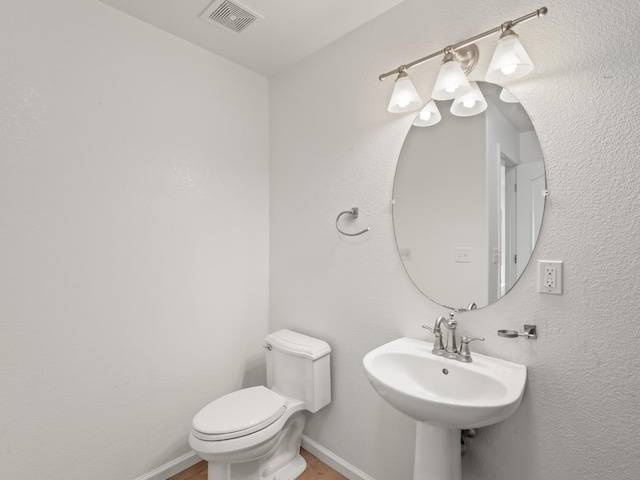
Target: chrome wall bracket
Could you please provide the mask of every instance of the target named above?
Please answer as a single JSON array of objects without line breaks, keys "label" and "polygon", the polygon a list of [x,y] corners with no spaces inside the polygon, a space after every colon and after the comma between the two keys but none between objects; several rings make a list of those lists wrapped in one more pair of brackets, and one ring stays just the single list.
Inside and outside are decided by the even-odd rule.
[{"label": "chrome wall bracket", "polygon": [[341,212],[337,217],[335,222],[336,228],[338,232],[346,236],[359,236],[371,230],[368,227],[363,230],[355,233],[348,233],[342,230],[339,225],[340,218],[344,215],[347,214],[351,215],[353,219],[358,219],[359,211],[358,207],[354,207],[350,210]]},{"label": "chrome wall bracket", "polygon": [[479,56],[479,49],[475,44],[471,44],[460,48],[453,51],[462,69],[466,75],[472,72],[477,64]]},{"label": "chrome wall bracket", "polygon": [[524,332],[521,333],[514,330],[498,330],[498,336],[508,338],[512,338],[523,337],[527,339],[537,339],[537,325],[530,325],[524,324]]}]

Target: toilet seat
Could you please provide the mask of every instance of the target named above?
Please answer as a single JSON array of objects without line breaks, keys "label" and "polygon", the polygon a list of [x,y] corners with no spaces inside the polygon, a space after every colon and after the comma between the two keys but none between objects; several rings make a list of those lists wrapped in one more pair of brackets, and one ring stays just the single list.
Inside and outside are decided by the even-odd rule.
[{"label": "toilet seat", "polygon": [[192,433],[195,437],[205,441],[216,441],[233,439],[251,434],[266,428],[283,416],[287,408],[287,399],[275,392],[263,386],[257,386],[236,391],[219,398],[206,406],[194,417]]}]

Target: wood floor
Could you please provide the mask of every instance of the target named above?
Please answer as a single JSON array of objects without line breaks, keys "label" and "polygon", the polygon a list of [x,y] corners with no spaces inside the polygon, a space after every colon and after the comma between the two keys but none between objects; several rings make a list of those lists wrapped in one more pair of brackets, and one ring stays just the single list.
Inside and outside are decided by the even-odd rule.
[{"label": "wood floor", "polygon": [[[305,459],[307,463],[307,468],[297,480],[349,480],[322,462],[305,450],[301,448],[301,454]],[[204,460],[188,469],[172,477],[167,480],[207,480],[207,464]]]}]

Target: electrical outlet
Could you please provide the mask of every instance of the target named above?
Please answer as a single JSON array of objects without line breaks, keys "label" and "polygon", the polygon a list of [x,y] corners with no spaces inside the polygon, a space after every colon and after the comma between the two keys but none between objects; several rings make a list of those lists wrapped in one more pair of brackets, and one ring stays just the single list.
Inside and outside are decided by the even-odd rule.
[{"label": "electrical outlet", "polygon": [[558,295],[562,294],[562,261],[549,261],[539,260],[539,285],[538,292],[546,294],[554,294]]},{"label": "electrical outlet", "polygon": [[469,263],[471,262],[470,255],[470,248],[468,247],[455,247],[454,250],[455,263]]},{"label": "electrical outlet", "polygon": [[410,262],[412,258],[412,250],[407,248],[405,249],[399,249],[399,251],[401,258],[403,262]]},{"label": "electrical outlet", "polygon": [[544,266],[544,287],[550,289],[556,289],[556,271],[555,267],[549,266]]}]

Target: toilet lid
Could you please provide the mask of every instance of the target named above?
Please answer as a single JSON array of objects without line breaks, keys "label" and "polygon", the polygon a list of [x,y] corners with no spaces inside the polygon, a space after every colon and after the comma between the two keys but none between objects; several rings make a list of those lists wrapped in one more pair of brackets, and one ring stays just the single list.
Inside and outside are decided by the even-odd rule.
[{"label": "toilet lid", "polygon": [[193,428],[199,433],[206,435],[209,439],[222,440],[246,435],[262,429],[270,425],[283,415],[286,409],[286,398],[263,386],[257,386],[236,391],[219,398],[202,409],[195,417],[193,421]]}]

